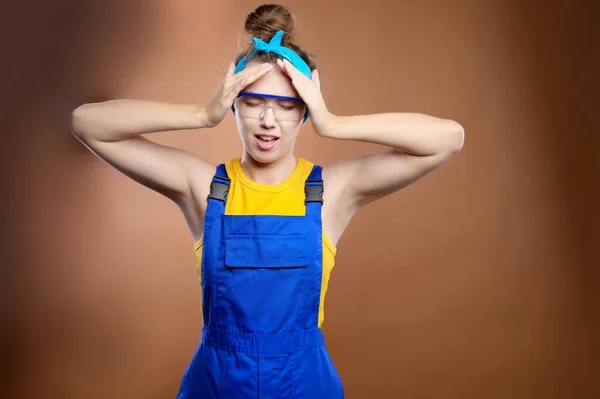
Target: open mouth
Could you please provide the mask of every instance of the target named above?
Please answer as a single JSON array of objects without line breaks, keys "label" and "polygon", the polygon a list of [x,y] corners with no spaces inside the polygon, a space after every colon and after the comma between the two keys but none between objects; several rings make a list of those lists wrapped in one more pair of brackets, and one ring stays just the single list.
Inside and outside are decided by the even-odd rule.
[{"label": "open mouth", "polygon": [[261,141],[269,143],[267,142],[270,142],[276,141],[280,138],[271,136],[256,135],[255,137]]},{"label": "open mouth", "polygon": [[264,151],[268,151],[273,149],[276,148],[279,139],[278,137],[263,135],[255,135],[258,148]]}]

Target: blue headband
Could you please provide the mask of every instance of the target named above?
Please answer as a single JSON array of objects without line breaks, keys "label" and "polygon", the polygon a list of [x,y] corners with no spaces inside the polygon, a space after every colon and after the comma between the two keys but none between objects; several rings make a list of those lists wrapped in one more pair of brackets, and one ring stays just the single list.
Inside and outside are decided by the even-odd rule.
[{"label": "blue headband", "polygon": [[[287,60],[297,69],[310,79],[312,80],[312,74],[310,68],[302,58],[292,50],[280,45],[284,34],[283,30],[279,30],[268,43],[258,38],[253,38],[252,41],[255,45],[255,49],[249,56],[242,58],[235,68],[234,74],[236,74],[243,70],[254,56],[260,51],[267,53],[272,52]],[[303,123],[310,117],[308,109],[307,108]],[[233,105],[231,110],[235,113]]]}]

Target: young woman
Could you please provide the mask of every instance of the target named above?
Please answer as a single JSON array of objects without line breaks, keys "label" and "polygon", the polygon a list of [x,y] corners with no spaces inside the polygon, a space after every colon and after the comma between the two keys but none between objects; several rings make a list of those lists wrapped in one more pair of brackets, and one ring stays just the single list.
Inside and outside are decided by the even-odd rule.
[{"label": "young woman", "polygon": [[[421,114],[393,113],[341,117],[328,111],[320,91],[319,76],[314,58],[293,42],[294,18],[287,7],[263,4],[246,17],[245,29],[254,39],[232,62],[221,86],[207,105],[180,105],[138,100],[119,100],[83,105],[72,112],[73,134],[96,155],[136,181],[172,199],[181,209],[194,239],[197,265],[201,280],[204,324],[199,346],[182,379],[178,398],[264,398],[343,399],[343,385],[327,352],[321,331],[324,299],[338,240],[358,208],[401,189],[445,163],[462,148],[464,132],[457,122]],[[241,157],[216,166],[182,150],[160,145],[144,138],[142,134],[160,131],[215,127],[231,109],[234,114],[244,150]],[[301,126],[309,119],[318,136],[341,140],[355,140],[388,146],[385,152],[346,159],[323,168],[294,155],[294,146]]]}]

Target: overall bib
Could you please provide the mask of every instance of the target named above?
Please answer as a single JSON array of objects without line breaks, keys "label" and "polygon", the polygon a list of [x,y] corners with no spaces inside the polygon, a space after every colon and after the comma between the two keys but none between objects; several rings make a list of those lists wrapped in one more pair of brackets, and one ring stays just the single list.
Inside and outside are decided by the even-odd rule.
[{"label": "overall bib", "polygon": [[225,211],[230,182],[225,165],[220,164],[212,182],[205,219],[201,274],[204,322],[200,343],[183,377],[177,399],[344,399],[342,383],[326,349],[324,337],[318,324],[322,274],[322,223],[321,216],[323,185],[320,166],[314,166],[305,184],[305,216],[253,215],[226,215]]}]

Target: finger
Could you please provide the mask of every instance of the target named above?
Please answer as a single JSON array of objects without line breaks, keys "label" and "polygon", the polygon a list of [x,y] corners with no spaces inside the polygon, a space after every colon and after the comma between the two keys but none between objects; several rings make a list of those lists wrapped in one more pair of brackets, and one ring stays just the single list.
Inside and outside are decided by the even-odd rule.
[{"label": "finger", "polygon": [[231,94],[235,96],[241,91],[248,85],[248,76],[246,75],[241,75],[240,73],[240,75],[233,85],[231,90]]},{"label": "finger", "polygon": [[292,71],[291,65],[291,64],[282,59],[278,59],[278,65],[283,72],[293,81],[294,79],[294,75]]},{"label": "finger", "polygon": [[282,71],[287,74],[287,72],[286,70],[284,61],[281,59],[277,59],[277,63],[279,67]]},{"label": "finger", "polygon": [[273,65],[269,63],[265,63],[265,64],[260,65],[248,71],[246,75],[244,80],[246,86],[251,84],[272,70],[273,66]]},{"label": "finger", "polygon": [[302,79],[302,77],[307,77],[303,73],[298,70],[292,63],[287,60],[283,60],[284,66],[285,64],[285,69],[289,76],[293,79],[298,78]]},{"label": "finger", "polygon": [[262,76],[269,72],[273,69],[273,65],[270,63],[264,63],[259,66],[258,66],[249,74],[249,78],[252,79],[257,79]]},{"label": "finger", "polygon": [[319,73],[317,69],[316,69],[312,71],[312,81],[317,84],[318,87],[320,87],[320,80]]},{"label": "finger", "polygon": [[231,95],[235,97],[245,88],[257,80],[272,69],[272,65],[268,64],[263,64],[261,65],[253,66],[246,69],[241,73],[236,76],[237,78],[234,82],[232,86]]},{"label": "finger", "polygon": [[253,64],[249,65],[242,70],[238,73],[234,75],[236,66],[235,64],[231,63],[227,75],[228,80],[236,84],[242,79],[244,79],[250,75],[259,71],[264,66],[268,64]]}]

